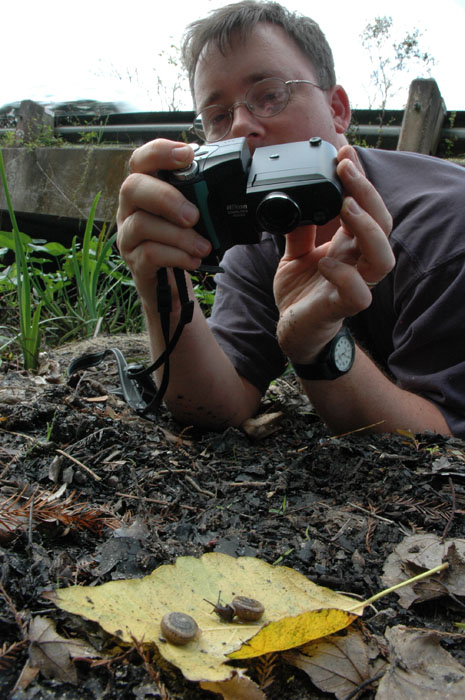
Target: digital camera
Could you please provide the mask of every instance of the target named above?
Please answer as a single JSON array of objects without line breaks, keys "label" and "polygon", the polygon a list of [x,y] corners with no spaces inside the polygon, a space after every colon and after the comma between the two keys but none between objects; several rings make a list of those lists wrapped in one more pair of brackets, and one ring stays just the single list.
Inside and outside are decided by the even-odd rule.
[{"label": "digital camera", "polygon": [[236,244],[255,243],[260,240],[260,233],[264,231],[274,234],[285,234],[304,224],[323,225],[339,214],[342,203],[342,186],[336,174],[336,148],[317,136],[307,141],[281,144],[256,148],[252,158],[245,138],[237,138],[199,146],[192,164],[184,170],[160,171],[159,176],[179,189],[200,210],[200,220],[194,228],[211,242],[213,250],[201,267],[216,266],[226,250]]}]

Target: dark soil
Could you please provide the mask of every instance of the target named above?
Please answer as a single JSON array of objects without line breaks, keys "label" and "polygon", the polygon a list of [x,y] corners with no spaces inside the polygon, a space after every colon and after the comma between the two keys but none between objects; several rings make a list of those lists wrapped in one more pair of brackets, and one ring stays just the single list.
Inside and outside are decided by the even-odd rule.
[{"label": "dark soil", "polygon": [[[381,578],[385,559],[406,535],[424,532],[463,538],[465,501],[465,442],[429,434],[419,436],[358,433],[332,437],[299,392],[294,377],[279,380],[266,395],[261,412],[283,412],[271,435],[257,439],[236,428],[221,433],[201,432],[178,425],[164,409],[156,423],[133,415],[115,392],[118,386],[117,370],[111,361],[77,375],[67,384],[64,372],[71,358],[89,348],[82,345],[49,353],[40,376],[33,376],[4,363],[0,377],[0,549],[1,560],[0,621],[0,696],[18,698],[205,698],[214,696],[185,681],[177,670],[153,660],[151,677],[137,651],[101,667],[78,661],[78,686],[37,675],[31,681],[19,681],[28,659],[27,625],[32,616],[45,615],[53,619],[60,635],[81,637],[104,646],[112,643],[97,626],[53,607],[42,595],[43,591],[66,585],[97,585],[110,580],[143,576],[183,555],[199,556],[211,551],[237,556],[251,556],[292,567],[320,585],[366,598],[383,589]],[[464,618],[463,599],[448,597],[403,609],[392,593],[363,617],[367,634],[383,634],[386,625],[405,625],[457,633],[456,622]],[[297,700],[335,697],[318,691],[305,674],[278,658],[265,696]],[[34,509],[42,495],[65,486],[56,503],[63,504],[72,492],[78,504],[86,504],[87,519],[50,517],[46,523]],[[142,338],[106,339],[103,345],[118,344],[129,359],[147,357],[146,341]],[[445,635],[441,644],[464,664],[463,639]],[[11,505],[2,507],[1,502],[22,494],[16,504],[24,513],[7,522],[6,514]],[[115,528],[131,527],[124,536],[115,537]],[[257,681],[257,667],[251,661],[249,673]],[[374,698],[373,686],[358,697]]]}]

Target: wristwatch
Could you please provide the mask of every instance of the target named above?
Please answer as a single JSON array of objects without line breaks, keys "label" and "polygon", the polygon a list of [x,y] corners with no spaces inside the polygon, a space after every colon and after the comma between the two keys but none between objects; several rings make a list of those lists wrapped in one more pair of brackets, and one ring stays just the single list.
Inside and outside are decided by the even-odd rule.
[{"label": "wristwatch", "polygon": [[352,367],[355,357],[355,344],[349,329],[343,326],[333,339],[325,346],[313,363],[309,364],[293,364],[294,369],[297,376],[302,379],[313,380],[333,380],[347,373]]}]

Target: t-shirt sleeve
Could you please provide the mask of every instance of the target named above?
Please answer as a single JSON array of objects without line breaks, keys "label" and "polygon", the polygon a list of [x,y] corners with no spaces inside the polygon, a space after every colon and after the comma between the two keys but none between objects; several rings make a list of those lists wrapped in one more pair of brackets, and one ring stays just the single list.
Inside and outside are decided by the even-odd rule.
[{"label": "t-shirt sleeve", "polygon": [[242,376],[264,393],[271,381],[282,374],[287,363],[276,339],[276,330],[278,314],[273,295],[273,281],[278,259],[276,248],[271,238],[266,238],[258,244],[250,245],[237,245],[226,252],[222,262],[223,272],[215,275],[216,289],[215,300],[211,316],[208,320],[209,325],[219,344],[228,356],[238,372]]},{"label": "t-shirt sleeve", "polygon": [[398,385],[404,389],[423,396],[435,403],[444,416],[453,434],[465,439],[465,314],[463,301],[465,293],[465,258],[456,258],[417,280],[403,295],[401,309],[393,330],[393,350],[388,361],[389,369],[397,379]]},{"label": "t-shirt sleeve", "polygon": [[390,239],[396,259],[395,269],[375,288],[371,307],[354,318],[354,322],[360,329],[368,351],[390,372],[393,379],[403,389],[420,395],[432,401],[443,414],[453,434],[465,439],[465,169],[437,158],[417,154],[363,149],[357,149],[368,177],[381,195],[393,217],[394,224]]}]

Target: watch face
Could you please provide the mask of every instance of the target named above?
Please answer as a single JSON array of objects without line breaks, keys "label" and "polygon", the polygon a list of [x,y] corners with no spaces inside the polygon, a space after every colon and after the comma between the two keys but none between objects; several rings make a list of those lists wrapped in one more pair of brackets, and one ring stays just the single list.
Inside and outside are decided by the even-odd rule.
[{"label": "watch face", "polygon": [[353,361],[353,345],[350,339],[345,336],[341,336],[334,347],[333,355],[334,363],[337,369],[345,373],[350,368]]}]

